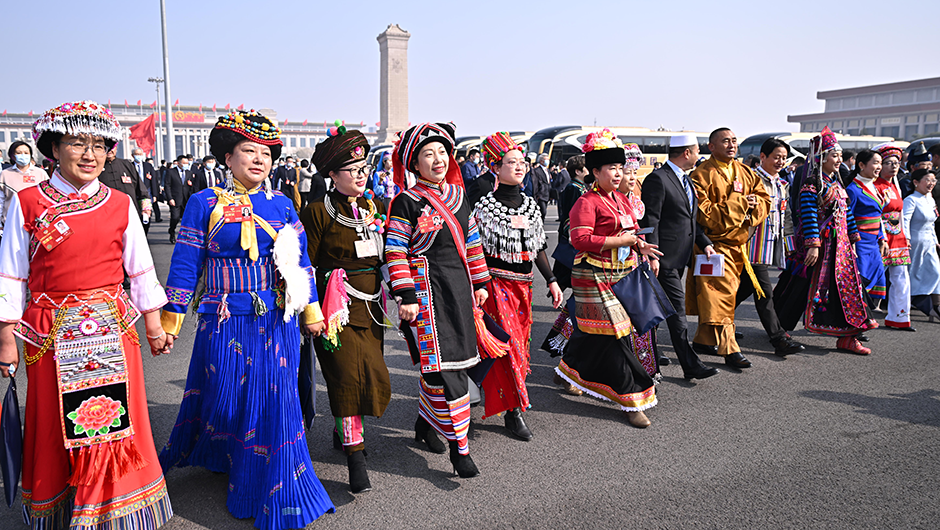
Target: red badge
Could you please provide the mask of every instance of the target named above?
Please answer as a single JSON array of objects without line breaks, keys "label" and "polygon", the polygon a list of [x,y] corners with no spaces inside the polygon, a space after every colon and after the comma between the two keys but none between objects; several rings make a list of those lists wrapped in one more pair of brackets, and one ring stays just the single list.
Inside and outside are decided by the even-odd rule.
[{"label": "red badge", "polygon": [[37,236],[40,242],[47,251],[51,251],[73,234],[73,232],[64,220],[59,220],[48,226],[43,227],[38,230]]},{"label": "red badge", "polygon": [[252,220],[252,209],[250,205],[232,204],[234,205],[228,205],[223,207],[223,219],[224,223],[239,223]]},{"label": "red badge", "polygon": [[738,180],[734,180],[733,183],[733,190],[738,193],[743,193],[743,184],[742,182]]},{"label": "red badge", "polygon": [[418,229],[420,233],[428,233],[440,230],[444,220],[438,215],[433,215],[429,212],[426,212],[418,217]]},{"label": "red badge", "polygon": [[706,263],[701,265],[700,270],[700,275],[705,276],[710,276],[712,275],[714,271],[714,267],[711,263]]},{"label": "red badge", "polygon": [[29,174],[24,174],[22,177],[23,183],[30,184],[31,184],[35,183],[35,179],[33,175]]},{"label": "red badge", "polygon": [[132,184],[133,182],[130,176],[126,174],[122,175],[121,179],[124,184]]}]

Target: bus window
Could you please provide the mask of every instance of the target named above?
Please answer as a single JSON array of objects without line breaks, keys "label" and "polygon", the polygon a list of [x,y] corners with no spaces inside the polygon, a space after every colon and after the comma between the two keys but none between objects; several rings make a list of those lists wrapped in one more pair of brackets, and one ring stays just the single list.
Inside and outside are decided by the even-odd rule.
[{"label": "bus window", "polygon": [[795,150],[801,152],[799,153],[805,156],[809,152],[810,146],[810,140],[804,139],[794,139],[789,142],[791,148]]},{"label": "bus window", "polygon": [[646,137],[641,148],[644,154],[664,154],[668,153],[668,137]]}]

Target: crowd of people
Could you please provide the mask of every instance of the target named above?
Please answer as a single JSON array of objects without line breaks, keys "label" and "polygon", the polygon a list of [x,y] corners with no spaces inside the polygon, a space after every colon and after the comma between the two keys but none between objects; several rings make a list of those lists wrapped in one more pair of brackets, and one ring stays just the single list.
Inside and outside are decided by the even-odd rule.
[{"label": "crowd of people", "polygon": [[[431,453],[445,454],[461,479],[481,475],[469,447],[470,407],[482,403],[485,417],[502,415],[507,431],[523,442],[535,437],[523,416],[533,407],[528,394],[536,273],[542,277],[558,317],[540,348],[559,358],[553,381],[567,392],[616,403],[634,428],[648,428],[663,368],[672,362],[659,350],[656,321],[627,300],[644,289],[661,289],[663,318],[685,379],[709,379],[720,372],[699,357],[718,354],[734,372],[753,366],[738,343],[735,309],[750,297],[777,356],[804,351],[789,333],[801,322],[809,332],[836,337],[836,349],[868,356],[865,332],[875,328],[879,300],[886,301],[885,327],[911,332],[911,307],[940,318],[940,267],[934,169],[927,150],[907,156],[892,143],[853,154],[851,165],[829,129],[816,136],[806,157],[795,158],[786,143],[769,138],[752,164],[737,160],[737,137],[728,127],[711,132],[705,159],[695,136],[676,133],[669,141],[668,161],[638,179],[642,152],[605,129],[589,134],[580,154],[553,166],[546,154],[533,157],[506,132],[495,132],[458,164],[453,123],[423,123],[408,128],[374,168],[367,163],[370,145],[361,132],[334,126],[309,160],[281,159],[282,142],[277,124],[256,111],[233,111],[219,119],[209,137],[211,155],[197,162],[187,155],[159,168],[137,148],[129,161],[114,156],[121,127],[105,106],[82,100],[49,109],[33,126],[36,149],[52,163],[47,171],[36,167],[32,144],[17,141],[10,148],[11,167],[2,172],[4,229],[0,245],[0,374],[10,378],[23,364],[30,381],[26,404],[22,499],[25,521],[35,527],[158,528],[173,515],[164,477],[173,467],[193,465],[229,475],[227,509],[265,529],[301,528],[335,508],[315,473],[304,437],[314,418],[315,355],[327,385],[335,448],[346,454],[351,492],[370,491],[363,416],[381,417],[393,391],[383,353],[386,328],[398,328],[419,374],[414,440]],[[197,333],[178,416],[168,441],[158,454],[151,433],[136,322],[141,317],[152,354],[169,353],[189,313]],[[146,236],[148,225],[161,221],[160,202],[169,206],[169,239],[175,244],[165,286],[157,278]],[[551,202],[558,205],[559,243],[551,249],[544,222]],[[697,332],[689,338],[687,316],[698,316]]]}]

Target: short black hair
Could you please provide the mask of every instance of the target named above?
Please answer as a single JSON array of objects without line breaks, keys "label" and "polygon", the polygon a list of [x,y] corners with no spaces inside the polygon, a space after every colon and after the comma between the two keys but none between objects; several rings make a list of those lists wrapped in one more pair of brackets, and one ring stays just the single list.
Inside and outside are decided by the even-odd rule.
[{"label": "short black hair", "polygon": [[208,161],[211,160],[217,161],[216,157],[210,154],[210,155],[205,156],[202,160],[203,164],[204,163]]},{"label": "short black hair", "polygon": [[694,146],[680,146],[676,147],[669,147],[667,156],[671,159],[671,158],[675,158],[683,155],[685,151],[690,149]]},{"label": "short black hair", "polygon": [[300,163],[300,166],[303,168],[307,168],[309,165],[309,161],[306,159],[302,159]]},{"label": "short black hair", "polygon": [[178,155],[176,159],[177,163],[178,162],[183,160],[188,157],[187,156],[182,154],[180,155]]},{"label": "short black hair", "polygon": [[11,163],[14,163],[14,159],[15,151],[21,146],[26,146],[29,150],[31,159],[33,155],[33,150],[31,146],[27,143],[22,141],[14,141],[10,146],[8,150],[8,157]]},{"label": "short black hair", "polygon": [[761,145],[760,153],[768,157],[778,148],[784,148],[788,157],[790,154],[790,150],[788,144],[777,138],[769,138]]},{"label": "short black hair", "polygon": [[293,159],[295,158],[291,155],[288,155],[285,160],[288,159]]},{"label": "short black hair", "polygon": [[577,171],[585,168],[585,157],[582,153],[571,157],[567,159],[566,165],[566,169],[570,176],[574,176]]},{"label": "short black hair", "polygon": [[475,154],[480,154],[480,150],[476,148],[472,148],[469,152],[467,157],[472,156]]},{"label": "short black hair", "polygon": [[712,131],[709,136],[709,143],[713,142],[716,136],[721,133],[727,131],[731,131],[731,129],[727,127],[721,127]]},{"label": "short black hair", "polygon": [[843,151],[843,161],[849,160],[849,159],[857,156],[857,152],[851,149],[846,149],[844,150]]}]

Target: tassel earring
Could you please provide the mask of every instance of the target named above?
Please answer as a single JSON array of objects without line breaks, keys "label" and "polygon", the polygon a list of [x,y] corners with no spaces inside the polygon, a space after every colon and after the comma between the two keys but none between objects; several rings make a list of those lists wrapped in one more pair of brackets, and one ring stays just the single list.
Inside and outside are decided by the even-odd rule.
[{"label": "tassel earring", "polygon": [[225,174],[225,191],[228,193],[232,193],[234,190],[234,179],[233,174],[231,170],[227,168]]}]

